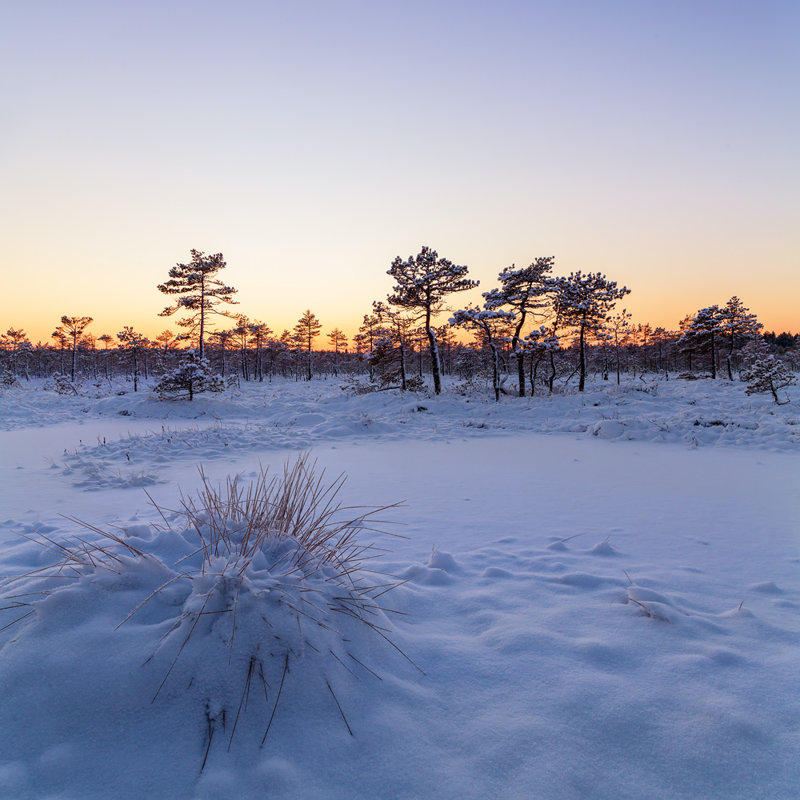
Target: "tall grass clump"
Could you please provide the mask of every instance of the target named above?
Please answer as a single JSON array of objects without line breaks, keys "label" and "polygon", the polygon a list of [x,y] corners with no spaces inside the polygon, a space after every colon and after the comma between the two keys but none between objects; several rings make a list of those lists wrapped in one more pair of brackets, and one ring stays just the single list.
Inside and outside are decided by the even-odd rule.
[{"label": "tall grass clump", "polygon": [[[297,699],[315,691],[319,709],[326,710],[353,732],[336,687],[343,681],[380,679],[375,644],[386,645],[407,658],[393,640],[382,598],[398,581],[373,569],[373,560],[383,552],[374,542],[382,532],[382,513],[393,506],[343,506],[339,499],[345,475],[331,481],[303,454],[276,475],[263,468],[249,484],[236,475],[216,485],[200,470],[200,489],[181,496],[174,510],[153,503],[162,520],[157,524],[109,532],[72,518],[90,533],[59,540],[41,534],[36,540],[57,557],[50,565],[6,581],[7,608],[20,613],[10,626],[42,611],[42,601],[59,591],[79,591],[100,585],[116,590],[110,595],[128,600],[115,629],[136,627],[149,643],[143,666],[153,672],[151,701],[182,703],[189,697],[203,736],[203,766],[214,743],[224,737],[229,749],[238,731],[246,726],[248,739],[264,745],[295,685]],[[9,590],[21,581],[36,583],[16,593]]]}]

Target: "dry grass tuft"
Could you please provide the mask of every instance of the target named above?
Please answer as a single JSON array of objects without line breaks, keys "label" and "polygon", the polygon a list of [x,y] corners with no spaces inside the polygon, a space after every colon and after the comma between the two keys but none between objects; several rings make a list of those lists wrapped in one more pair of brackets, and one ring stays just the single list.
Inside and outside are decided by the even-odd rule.
[{"label": "dry grass tuft", "polygon": [[181,496],[181,508],[176,512],[198,533],[204,571],[218,570],[220,557],[225,561],[225,569],[241,574],[251,565],[255,556],[268,550],[278,541],[291,542],[293,546],[282,556],[292,566],[290,571],[317,571],[321,565],[333,565],[341,576],[349,576],[351,588],[359,592],[373,588],[358,585],[364,561],[378,555],[376,545],[359,543],[358,536],[367,531],[387,534],[373,525],[386,524],[376,516],[398,504],[379,507],[344,507],[336,500],[347,477],[341,475],[330,483],[325,481],[325,470],[317,472],[316,465],[304,453],[292,464],[285,464],[281,476],[270,476],[269,471],[262,469],[255,481],[243,486],[239,476],[228,477],[223,487],[213,487],[200,467],[202,487],[195,496]]},{"label": "dry grass tuft", "polygon": [[202,766],[206,765],[213,743],[224,735],[229,749],[247,714],[252,735],[253,709],[261,723],[256,736],[262,746],[273,728],[281,699],[288,694],[291,675],[314,684],[351,736],[354,731],[334,686],[341,680],[381,679],[378,671],[368,665],[374,635],[414,664],[392,640],[386,613],[393,613],[379,599],[401,582],[372,568],[372,560],[382,554],[372,535],[385,534],[383,513],[398,504],[376,507],[342,505],[339,499],[345,475],[331,481],[303,454],[276,476],[262,468],[254,481],[246,484],[236,475],[215,486],[200,469],[201,485],[196,493],[181,496],[176,510],[155,505],[164,523],[154,527],[152,540],[130,538],[123,532],[108,532],[71,517],[94,537],[74,536],[61,541],[42,535],[34,540],[56,556],[53,564],[5,582],[6,589],[20,581],[34,579],[27,595],[8,596],[7,609],[21,612],[11,626],[35,613],[37,600],[64,586],[96,575],[119,576],[140,586],[141,598],[116,627],[135,623],[146,608],[152,608],[162,634],[144,664],[161,665],[160,681],[151,700],[155,701],[173,682],[172,699],[191,693],[204,708]]}]

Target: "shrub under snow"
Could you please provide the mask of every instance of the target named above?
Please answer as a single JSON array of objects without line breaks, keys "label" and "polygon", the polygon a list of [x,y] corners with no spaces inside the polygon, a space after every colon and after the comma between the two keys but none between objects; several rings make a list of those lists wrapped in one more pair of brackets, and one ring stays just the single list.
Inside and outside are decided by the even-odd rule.
[{"label": "shrub under snow", "polygon": [[761,355],[756,358],[742,374],[743,378],[749,382],[745,390],[748,395],[755,393],[771,392],[776,404],[781,405],[789,402],[788,398],[782,402],[778,395],[778,390],[797,384],[796,377],[787,365],[773,355]]},{"label": "shrub under snow", "polygon": [[[229,749],[238,731],[245,727],[249,741],[266,742],[288,684],[301,682],[300,691],[321,693],[323,707],[353,734],[335,687],[343,681],[377,678],[376,667],[370,666],[373,643],[391,644],[386,616],[377,598],[396,584],[362,566],[374,553],[374,545],[359,540],[381,508],[343,507],[336,499],[345,477],[327,483],[303,455],[279,476],[271,476],[264,469],[253,483],[244,487],[236,476],[216,488],[203,475],[201,490],[194,496],[182,496],[178,510],[159,509],[166,526],[136,526],[119,534],[88,526],[100,539],[75,536],[59,543],[43,536],[40,544],[60,555],[55,564],[6,582],[6,595],[20,616],[13,624],[33,621],[24,635],[36,635],[38,625],[53,627],[46,609],[82,609],[77,619],[69,616],[57,624],[85,625],[88,618],[108,615],[110,603],[139,598],[118,620],[117,628],[130,629],[134,641],[147,642],[144,653],[134,653],[131,669],[148,669],[151,693],[142,699],[143,710],[153,701],[190,704],[194,718],[203,713],[202,765],[221,739]],[[120,634],[109,633],[107,647],[113,652]]]},{"label": "shrub under snow", "polygon": [[184,399],[192,400],[195,394],[206,392],[221,392],[226,388],[224,380],[220,375],[213,373],[207,360],[202,358],[193,351],[188,351],[186,360],[173,370],[163,376],[153,389],[160,398],[169,400]]}]

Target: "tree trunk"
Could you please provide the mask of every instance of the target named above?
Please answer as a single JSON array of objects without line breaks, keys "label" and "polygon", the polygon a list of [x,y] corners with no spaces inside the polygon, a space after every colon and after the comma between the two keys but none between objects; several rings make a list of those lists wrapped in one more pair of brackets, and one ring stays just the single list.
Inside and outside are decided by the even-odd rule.
[{"label": "tree trunk", "polygon": [[519,348],[519,343],[517,342],[514,349],[517,362],[518,383],[519,393],[519,397],[525,397],[525,381],[524,358],[525,353],[523,349]]},{"label": "tree trunk", "polygon": [[711,359],[711,367],[712,379],[716,379],[717,375],[716,364],[716,355],[715,338],[713,330],[710,335],[711,337],[710,341]]},{"label": "tree trunk", "polygon": [[401,338],[400,343],[400,361],[401,383],[401,390],[405,392],[407,389],[406,368],[405,359],[405,345],[403,340]]},{"label": "tree trunk", "polygon": [[428,336],[431,354],[432,370],[434,385],[434,390],[437,395],[441,393],[440,363],[439,358],[438,345],[435,333],[431,326],[430,309],[428,309],[426,315],[426,331]]},{"label": "tree trunk", "polygon": [[205,311],[205,280],[204,277],[201,281],[201,291],[200,314],[199,343],[199,354],[201,361],[204,357],[204,345]]},{"label": "tree trunk", "polygon": [[498,348],[491,340],[489,343],[493,354],[493,386],[496,404],[499,401],[500,392],[499,379],[499,361]]},{"label": "tree trunk", "polygon": [[531,357],[530,380],[530,395],[532,398],[535,394],[535,385],[539,366],[542,360],[542,355],[534,363]]}]

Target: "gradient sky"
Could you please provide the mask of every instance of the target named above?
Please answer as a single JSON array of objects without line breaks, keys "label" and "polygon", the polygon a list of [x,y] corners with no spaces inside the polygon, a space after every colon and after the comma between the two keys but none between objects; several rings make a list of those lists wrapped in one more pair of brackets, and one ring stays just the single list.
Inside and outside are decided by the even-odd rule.
[{"label": "gradient sky", "polygon": [[[0,329],[23,326],[34,341],[47,339],[62,314],[94,316],[94,335],[133,325],[150,336],[176,325],[156,315],[169,301],[154,288],[192,248],[226,255],[225,279],[239,289],[239,310],[281,331],[310,307],[328,330],[337,325],[352,335],[374,299],[383,299],[391,287],[388,264],[429,244],[492,289],[499,269],[554,254],[558,272],[601,271],[633,291],[624,301],[636,320],[674,329],[685,314],[736,295],[771,329],[800,331],[800,3],[728,0],[495,2],[340,2],[0,0],[0,264],[3,276]],[[458,306],[480,296],[452,296]]]}]

